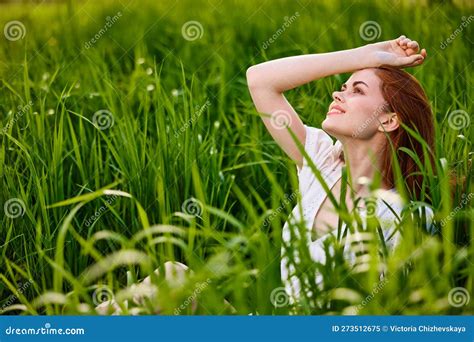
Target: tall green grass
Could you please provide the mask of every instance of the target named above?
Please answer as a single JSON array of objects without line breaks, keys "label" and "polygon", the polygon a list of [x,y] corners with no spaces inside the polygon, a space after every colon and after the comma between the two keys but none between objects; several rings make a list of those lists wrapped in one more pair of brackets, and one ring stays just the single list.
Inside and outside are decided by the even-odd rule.
[{"label": "tall green grass", "polygon": [[[443,50],[440,46],[472,11],[465,3],[412,5],[407,2],[357,2],[281,1],[264,3],[207,1],[193,2],[72,2],[52,4],[0,5],[1,26],[12,20],[20,20],[27,30],[24,38],[18,41],[0,40],[0,125],[2,129],[0,152],[0,205],[17,198],[19,216],[1,211],[0,305],[4,314],[91,314],[96,303],[113,296],[128,314],[133,294],[124,290],[170,259],[186,263],[193,271],[183,286],[170,286],[159,277],[153,281],[161,288],[156,302],[135,305],[139,312],[168,314],[292,314],[473,314],[472,299],[460,306],[451,304],[458,288],[472,295],[474,267],[472,188],[472,130],[470,124],[458,131],[449,124],[450,113],[458,109],[472,114],[472,25],[467,27]],[[299,277],[311,280],[317,272],[324,277],[324,288],[306,285],[313,294],[292,305],[286,298],[281,299],[280,263],[281,229],[294,204],[297,181],[295,168],[271,139],[253,106],[246,87],[245,70],[252,64],[283,56],[345,49],[368,43],[359,37],[359,26],[370,19],[381,25],[380,41],[407,34],[429,50],[424,66],[411,70],[426,89],[436,116],[435,169],[425,168],[426,187],[421,199],[431,202],[439,232],[431,237],[411,214],[403,218],[404,239],[397,251],[380,259],[377,244],[367,242],[368,267],[355,269],[345,261],[339,247],[324,266],[312,262],[302,240],[289,247],[302,255]],[[288,92],[288,98],[307,125],[319,126],[333,92],[347,75],[337,75]],[[203,37],[189,42],[182,35],[182,26],[193,19],[203,26]],[[261,46],[297,11],[298,18],[267,49]],[[84,47],[118,11],[122,16],[89,48]],[[355,224],[357,219],[342,210],[341,215]],[[385,279],[379,279],[380,265],[385,265]],[[197,309],[188,303],[197,298]],[[375,223],[368,226],[376,235]]]}]

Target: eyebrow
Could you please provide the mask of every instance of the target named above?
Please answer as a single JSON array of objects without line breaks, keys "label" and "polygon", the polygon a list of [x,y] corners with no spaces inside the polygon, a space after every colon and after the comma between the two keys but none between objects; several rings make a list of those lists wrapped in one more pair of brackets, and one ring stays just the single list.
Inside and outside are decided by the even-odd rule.
[{"label": "eyebrow", "polygon": [[[353,87],[356,86],[358,84],[362,84],[366,86],[368,89],[369,87],[365,82],[361,81],[355,81],[355,83],[354,81],[352,85]],[[345,83],[340,87],[345,87],[348,85]]]}]

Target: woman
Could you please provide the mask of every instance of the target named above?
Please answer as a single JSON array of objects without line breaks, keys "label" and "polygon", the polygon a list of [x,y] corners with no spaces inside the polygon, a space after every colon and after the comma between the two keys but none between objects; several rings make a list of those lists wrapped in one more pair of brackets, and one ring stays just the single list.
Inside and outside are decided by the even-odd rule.
[{"label": "woman", "polygon": [[[248,84],[252,98],[259,112],[265,114],[262,118],[271,135],[281,147],[297,164],[303,216],[296,206],[289,221],[303,218],[308,228],[308,238],[317,237],[309,245],[312,258],[316,261],[324,262],[323,241],[332,234],[328,232],[337,225],[339,217],[334,210],[334,206],[321,183],[327,183],[331,193],[336,198],[340,198],[342,180],[341,173],[343,165],[350,166],[351,180],[372,179],[377,169],[383,174],[381,188],[393,191],[394,181],[387,134],[396,149],[404,146],[415,150],[418,156],[423,155],[421,146],[411,139],[401,126],[402,122],[417,130],[431,147],[433,143],[433,118],[426,96],[417,81],[408,74],[400,70],[381,66],[403,67],[421,65],[426,55],[424,48],[418,55],[418,43],[402,36],[395,40],[369,45],[360,48],[336,52],[283,58],[253,66],[247,70]],[[327,116],[322,125],[324,130],[304,125],[291,105],[286,101],[283,92],[322,77],[350,71],[355,71],[339,92],[335,92]],[[376,207],[376,216],[385,223],[384,235],[389,245],[394,245],[397,238],[387,227],[392,226],[396,218],[392,211],[401,212],[401,207],[389,198]],[[421,185],[421,178],[416,174],[417,166],[412,160],[399,155],[402,171],[411,190],[416,194]],[[282,260],[282,275],[287,291],[295,297],[299,295],[299,281],[293,274],[296,268],[288,263],[288,259],[285,254]],[[165,280],[177,285],[175,278],[182,282],[189,270],[185,264],[166,262],[165,267]],[[158,292],[151,282],[151,277],[147,278],[131,289],[138,294],[134,300],[137,304],[145,297],[154,297]],[[354,191],[359,197],[369,194],[366,181],[359,186],[353,186],[347,193],[346,201],[350,209]],[[96,309],[99,314],[113,313],[118,314],[122,311],[115,301],[100,304]],[[293,238],[288,223],[283,230],[283,243],[290,244]],[[290,131],[292,131],[311,160],[305,159]],[[313,171],[314,166],[321,170],[322,182]],[[334,145],[327,132],[338,140]]]},{"label": "woman", "polygon": [[[426,49],[420,50],[419,43],[403,36],[396,39],[367,45],[355,49],[282,58],[253,66],[247,70],[247,79],[252,99],[267,129],[276,142],[297,165],[301,202],[295,208],[283,229],[283,245],[288,247],[299,234],[290,230],[290,223],[303,222],[307,230],[306,235],[312,260],[324,263],[326,258],[323,242],[335,232],[334,228],[338,226],[339,216],[333,199],[339,199],[344,190],[348,211],[359,205],[353,198],[366,198],[371,194],[369,190],[370,181],[380,175],[379,188],[386,193],[395,193],[395,177],[392,151],[396,153],[410,196],[417,197],[422,185],[422,179],[417,164],[408,154],[401,152],[403,147],[413,151],[423,161],[423,148],[420,142],[413,138],[409,131],[418,132],[432,151],[434,138],[434,120],[426,95],[416,79],[399,68],[421,65],[426,57]],[[347,72],[354,72],[340,90],[333,92],[331,103],[321,129],[305,126],[294,109],[285,98],[283,92],[324,77]],[[402,209],[401,204],[389,199],[384,201],[377,201],[374,211],[382,226],[387,246],[393,247],[400,236],[392,231]],[[297,276],[298,256],[292,254],[293,262],[283,247],[281,269],[287,293],[294,298],[300,295],[300,282]],[[350,181],[347,189],[342,189],[342,166],[347,166]],[[367,216],[370,208],[368,201],[362,211]],[[317,276],[316,282],[321,283],[321,278]],[[334,144],[330,136],[338,140]],[[308,157],[304,157],[303,148]]]}]

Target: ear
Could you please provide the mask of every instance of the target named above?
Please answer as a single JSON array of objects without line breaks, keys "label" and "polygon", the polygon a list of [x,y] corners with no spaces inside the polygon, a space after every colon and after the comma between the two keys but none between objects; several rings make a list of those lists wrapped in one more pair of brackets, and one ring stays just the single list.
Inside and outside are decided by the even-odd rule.
[{"label": "ear", "polygon": [[399,121],[398,116],[397,114],[392,112],[393,113],[385,113],[379,116],[380,125],[378,127],[378,131],[382,132],[386,131],[387,132],[391,132],[399,128]]}]

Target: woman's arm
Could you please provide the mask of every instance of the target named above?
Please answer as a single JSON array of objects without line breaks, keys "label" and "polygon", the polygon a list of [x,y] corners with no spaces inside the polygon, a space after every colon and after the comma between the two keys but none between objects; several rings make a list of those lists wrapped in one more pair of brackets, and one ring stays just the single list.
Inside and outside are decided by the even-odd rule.
[{"label": "woman's arm", "polygon": [[301,167],[303,158],[289,132],[286,128],[287,125],[294,133],[299,141],[304,145],[305,139],[305,130],[301,120],[293,108],[284,97],[283,92],[324,77],[331,75],[348,72],[370,67],[376,67],[381,65],[408,66],[422,64],[418,60],[426,55],[417,55],[418,49],[418,43],[402,36],[397,39],[379,43],[371,44],[352,49],[326,53],[305,55],[282,58],[252,66],[247,71],[247,81],[251,96],[258,112],[270,115],[262,115],[262,119],[270,134],[287,155]]}]

